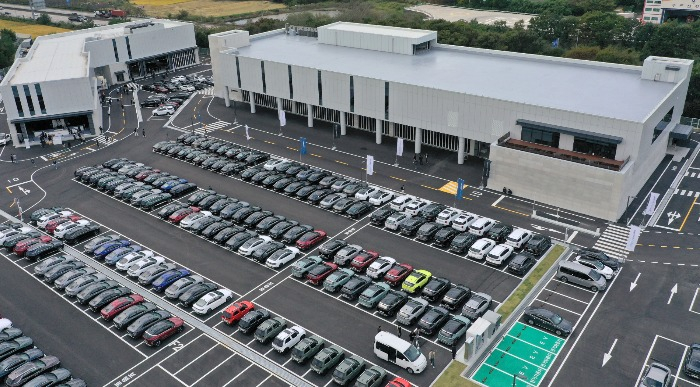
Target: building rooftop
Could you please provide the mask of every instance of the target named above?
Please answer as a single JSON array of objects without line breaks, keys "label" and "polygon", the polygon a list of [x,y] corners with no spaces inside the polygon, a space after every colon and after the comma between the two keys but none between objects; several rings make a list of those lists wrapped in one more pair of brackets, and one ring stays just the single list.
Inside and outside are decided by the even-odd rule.
[{"label": "building rooftop", "polygon": [[[88,55],[83,51],[86,40],[96,40],[109,39],[125,35],[125,27],[140,24],[144,22],[130,22],[93,28],[65,33],[41,36],[34,41],[27,55],[13,64],[14,73],[10,70],[4,81],[11,84],[22,84],[83,77],[88,76],[89,70]],[[155,19],[150,22],[163,24],[165,28],[184,24],[177,21]]]},{"label": "building rooftop", "polygon": [[[642,66],[623,66],[512,53],[441,45],[416,55],[405,55],[324,44],[313,38],[279,33],[252,40],[250,45],[237,49],[241,56],[348,74],[496,99],[636,122],[642,122],[672,90],[677,84],[641,79]],[[362,26],[368,28],[383,28],[379,26]]]},{"label": "building rooftop", "polygon": [[396,27],[345,22],[338,22],[323,26],[318,29],[324,29],[368,34],[390,36],[416,39],[433,35],[435,31]]}]

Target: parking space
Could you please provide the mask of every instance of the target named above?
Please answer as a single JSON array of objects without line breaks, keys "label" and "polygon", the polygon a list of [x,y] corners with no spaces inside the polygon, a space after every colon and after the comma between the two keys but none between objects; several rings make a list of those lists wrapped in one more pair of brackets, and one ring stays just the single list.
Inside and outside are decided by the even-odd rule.
[{"label": "parking space", "polygon": [[683,360],[690,346],[685,344],[663,336],[655,335],[648,352],[642,368],[635,384],[636,386],[646,374],[649,367],[652,363],[660,363],[669,368],[671,372],[671,376],[669,386],[687,387],[691,386],[700,387],[700,382],[696,381],[692,381],[682,372]]}]

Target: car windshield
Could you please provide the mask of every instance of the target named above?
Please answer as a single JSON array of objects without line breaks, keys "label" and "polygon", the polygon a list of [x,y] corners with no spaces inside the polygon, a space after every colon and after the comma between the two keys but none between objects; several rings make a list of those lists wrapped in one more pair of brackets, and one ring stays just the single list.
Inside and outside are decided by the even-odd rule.
[{"label": "car windshield", "polygon": [[663,387],[663,383],[650,377],[646,377],[644,380],[644,385],[648,387]]},{"label": "car windshield", "polygon": [[317,358],[314,358],[312,362],[312,366],[316,367],[316,368],[320,369],[323,367],[324,363],[323,361]]},{"label": "car windshield", "polygon": [[200,299],[200,300],[196,302],[196,306],[201,307],[205,306],[206,304],[207,306],[207,300],[203,299]]},{"label": "car windshield", "polygon": [[420,352],[417,348],[412,345],[402,354],[411,362],[412,362],[416,360],[420,357],[421,353]]},{"label": "car windshield", "polygon": [[601,275],[596,271],[592,269],[589,274],[591,278],[595,281],[598,281],[600,279]]},{"label": "car windshield", "polygon": [[292,350],[291,355],[296,358],[300,358],[303,356],[303,352],[301,349],[294,347]]},{"label": "car windshield", "polygon": [[553,314],[551,317],[551,321],[556,325],[559,325],[562,321],[563,320],[562,317],[557,314]]},{"label": "car windshield", "polygon": [[446,332],[447,333],[453,334],[459,330],[462,326],[463,325],[462,323],[455,320],[451,320],[443,327],[442,331]]},{"label": "car windshield", "polygon": [[229,312],[225,310],[224,309],[223,314],[222,312],[224,318],[230,318],[234,316]]},{"label": "car windshield", "polygon": [[282,338],[276,337],[273,342],[273,345],[277,347],[282,347],[283,345],[283,340],[281,339]]},{"label": "car windshield", "polygon": [[466,307],[474,310],[478,308],[481,300],[479,299],[472,299],[467,302]]}]

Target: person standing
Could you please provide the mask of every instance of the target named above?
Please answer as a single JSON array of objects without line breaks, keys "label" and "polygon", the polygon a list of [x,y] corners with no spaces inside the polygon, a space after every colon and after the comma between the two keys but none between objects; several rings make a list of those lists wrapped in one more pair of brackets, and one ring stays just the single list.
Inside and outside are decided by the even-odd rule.
[{"label": "person standing", "polygon": [[409,340],[411,343],[414,342],[415,338],[415,331],[409,331]]},{"label": "person standing", "polygon": [[403,186],[402,184],[400,190],[403,195],[405,192],[404,184]]},{"label": "person standing", "polygon": [[397,329],[398,337],[401,338],[402,336],[402,329],[400,325],[397,325]]},{"label": "person standing", "polygon": [[427,166],[428,162],[428,154],[426,153],[424,155],[425,163]]},{"label": "person standing", "polygon": [[429,353],[429,358],[432,368],[435,368],[435,351],[433,350],[432,349]]},{"label": "person standing", "polygon": [[138,137],[138,135],[137,128],[134,128],[133,132],[134,136]]},{"label": "person standing", "polygon": [[11,163],[16,163],[16,158],[15,154],[11,154],[10,156],[11,160]]},{"label": "person standing", "polygon": [[142,135],[145,139],[146,136],[146,133],[145,128],[146,127],[142,128]]},{"label": "person standing", "polygon": [[379,333],[383,332],[382,331],[382,329],[381,325],[379,325],[377,331]]},{"label": "person standing", "polygon": [[451,345],[451,349],[452,357],[453,360],[456,359],[457,347],[457,342],[455,341],[453,341]]},{"label": "person standing", "polygon": [[420,153],[418,156],[419,161],[419,165],[423,165],[423,157]]},{"label": "person standing", "polygon": [[31,158],[31,162],[34,167],[35,164],[35,159],[33,158]]},{"label": "person standing", "polygon": [[53,163],[54,169],[57,169],[57,164],[56,160],[53,160],[52,165]]}]

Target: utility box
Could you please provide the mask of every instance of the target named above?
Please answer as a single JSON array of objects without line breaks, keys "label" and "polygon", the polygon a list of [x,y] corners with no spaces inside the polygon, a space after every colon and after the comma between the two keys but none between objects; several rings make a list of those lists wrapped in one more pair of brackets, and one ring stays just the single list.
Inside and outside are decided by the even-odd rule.
[{"label": "utility box", "polygon": [[478,318],[466,332],[466,338],[464,355],[464,359],[468,360],[478,353],[479,349],[483,347],[488,341],[491,336],[489,333],[492,329],[492,323],[484,318]]},{"label": "utility box", "polygon": [[481,317],[490,322],[491,325],[487,331],[487,336],[490,340],[494,335],[496,331],[497,331],[501,324],[501,320],[502,316],[494,311],[489,310]]}]

